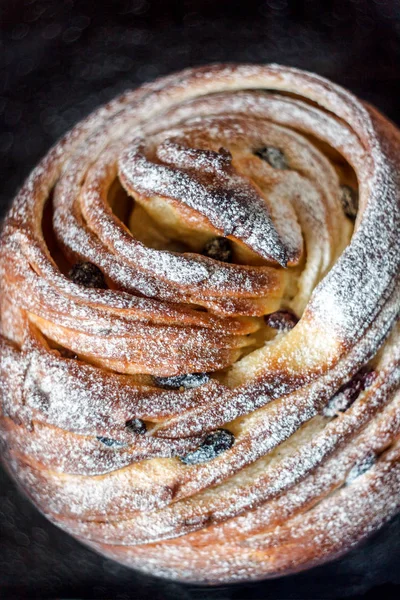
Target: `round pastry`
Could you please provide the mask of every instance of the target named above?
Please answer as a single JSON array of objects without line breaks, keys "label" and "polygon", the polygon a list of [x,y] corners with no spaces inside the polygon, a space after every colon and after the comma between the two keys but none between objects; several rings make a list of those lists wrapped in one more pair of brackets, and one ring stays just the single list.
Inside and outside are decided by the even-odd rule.
[{"label": "round pastry", "polygon": [[122,95],[81,122],[50,151],[21,188],[4,223],[1,240],[1,438],[5,464],[36,506],[55,524],[103,554],[133,568],[179,580],[213,583],[258,579],[304,569],[344,553],[396,514],[400,504],[400,457],[399,328],[400,132],[376,110],[320,76],[281,66],[223,65],[183,71]]}]

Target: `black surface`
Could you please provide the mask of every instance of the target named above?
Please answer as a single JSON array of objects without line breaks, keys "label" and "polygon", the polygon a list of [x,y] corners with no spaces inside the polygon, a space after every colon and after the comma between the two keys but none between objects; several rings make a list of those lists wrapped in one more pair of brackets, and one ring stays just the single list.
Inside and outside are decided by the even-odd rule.
[{"label": "black surface", "polygon": [[[278,62],[315,71],[344,85],[375,104],[400,124],[400,3],[396,1],[305,1],[277,0],[149,2],[144,0],[86,1],[1,0],[0,5],[0,161],[2,178],[0,198],[2,210],[8,204],[24,178],[53,142],[80,118],[121,91],[163,74],[192,65],[221,61]],[[222,600],[272,598],[301,599],[382,596],[386,598],[398,598],[400,594],[400,518],[395,520],[361,547],[340,560],[299,575],[254,584],[208,589],[170,583],[141,575],[97,556],[51,525],[19,494],[7,476],[0,472],[0,598],[104,598],[170,600]]]}]

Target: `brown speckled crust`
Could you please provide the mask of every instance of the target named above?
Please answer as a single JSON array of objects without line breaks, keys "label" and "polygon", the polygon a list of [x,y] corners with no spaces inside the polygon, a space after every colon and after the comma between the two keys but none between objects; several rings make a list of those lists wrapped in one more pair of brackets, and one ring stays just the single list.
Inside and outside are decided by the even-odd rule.
[{"label": "brown speckled crust", "polygon": [[[400,350],[397,320],[399,310],[400,134],[389,121],[344,90],[315,75],[280,66],[224,65],[185,71],[123,95],[80,123],[43,159],[18,194],[3,227],[0,250],[1,318],[1,434],[7,466],[33,501],[50,520],[99,551],[127,565],[173,579],[213,583],[258,579],[301,570],[344,553],[398,512],[400,501]],[[235,443],[210,461],[187,465],[179,459],[198,447],[209,433],[221,427],[233,432]],[[375,374],[345,412],[323,413],[331,397],[366,365]],[[107,289],[82,287],[67,277],[76,262],[93,262],[104,275]],[[157,386],[157,378],[190,373],[209,373],[200,387],[169,389]],[[228,264],[200,254],[206,243],[220,236],[230,239],[233,261]],[[341,209],[342,185],[358,186],[359,210],[354,226]],[[301,317],[292,329],[276,331],[266,325],[262,316],[285,309]],[[278,148],[286,169],[275,168],[259,154],[260,147]],[[145,422],[146,434],[139,435],[125,425],[134,418]]]}]

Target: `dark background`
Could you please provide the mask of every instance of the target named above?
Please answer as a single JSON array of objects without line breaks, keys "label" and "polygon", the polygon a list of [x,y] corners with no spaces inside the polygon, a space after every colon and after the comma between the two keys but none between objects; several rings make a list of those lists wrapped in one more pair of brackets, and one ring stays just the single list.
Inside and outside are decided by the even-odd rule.
[{"label": "dark background", "polygon": [[[90,1],[80,0],[0,0],[0,168],[1,172],[0,205],[3,212],[28,173],[55,140],[92,109],[122,91],[164,74],[189,66],[221,61],[276,62],[312,70],[342,84],[374,104],[400,125],[400,1],[348,0],[272,0],[266,1],[244,0],[163,1],[139,0]],[[254,584],[210,589],[171,583],[141,575],[97,556],[51,525],[18,493],[6,474],[0,471],[0,597],[5,599],[24,598],[92,598],[174,600],[240,600],[268,598],[279,599],[372,598],[379,594],[387,599],[400,597],[400,518],[396,519],[362,546],[340,560],[299,575]]]}]

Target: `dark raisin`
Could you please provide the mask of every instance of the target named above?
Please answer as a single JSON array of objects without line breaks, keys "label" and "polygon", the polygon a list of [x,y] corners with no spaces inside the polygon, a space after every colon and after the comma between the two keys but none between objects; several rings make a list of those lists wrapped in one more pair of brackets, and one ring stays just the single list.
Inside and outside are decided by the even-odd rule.
[{"label": "dark raisin", "polygon": [[287,331],[293,328],[297,324],[299,320],[296,315],[292,312],[287,310],[281,310],[264,316],[264,320],[266,324],[270,327],[279,331]]},{"label": "dark raisin", "polygon": [[134,418],[127,421],[126,421],[125,425],[128,430],[133,433],[141,435],[145,434],[147,430],[146,424],[140,419],[136,418]]},{"label": "dark raisin", "polygon": [[357,374],[353,379],[342,387],[339,393],[342,393],[345,397],[349,407],[356,400],[363,389],[363,383],[361,377],[360,379]]},{"label": "dark raisin", "polygon": [[73,266],[69,273],[69,278],[75,283],[83,286],[89,288],[99,288],[104,289],[107,287],[105,281],[104,276],[102,272],[95,264],[88,262],[84,262],[82,263],[78,263]]},{"label": "dark raisin", "polygon": [[99,441],[103,444],[108,447],[120,447],[124,446],[124,444],[114,439],[101,436],[96,436],[98,441]]},{"label": "dark raisin", "polygon": [[218,153],[218,157],[220,161],[221,162],[229,165],[232,161],[232,156],[231,152],[227,149],[223,147],[220,147]]},{"label": "dark raisin", "polygon": [[233,446],[235,439],[233,434],[229,430],[223,429],[218,429],[207,436],[202,444],[198,448],[182,457],[181,456],[181,461],[186,464],[191,465],[207,462],[213,459]]},{"label": "dark raisin", "polygon": [[77,354],[70,350],[66,348],[58,348],[58,351],[62,357],[70,359],[76,359],[78,358]]},{"label": "dark raisin", "polygon": [[230,263],[232,259],[232,249],[230,241],[224,237],[216,237],[207,242],[203,249],[201,253],[206,256],[218,261]]},{"label": "dark raisin", "polygon": [[369,371],[362,369],[348,382],[341,387],[339,391],[344,393],[349,402],[353,403],[357,398],[361,392],[371,385],[376,378],[378,374],[374,371]]},{"label": "dark raisin", "polygon": [[191,373],[193,374],[188,374],[166,377],[153,377],[154,381],[157,386],[167,389],[178,389],[182,387],[186,389],[195,388],[207,383],[210,379],[210,376],[206,373]]},{"label": "dark raisin", "polygon": [[355,401],[358,398],[359,394],[371,385],[377,377],[377,373],[374,371],[369,371],[362,369],[349,381],[340,387],[338,391],[330,400],[326,407],[323,409],[322,414],[327,417],[332,417],[336,416],[338,412],[345,412]]},{"label": "dark raisin", "polygon": [[377,371],[370,371],[364,372],[363,377],[364,389],[366,389],[371,386],[378,376],[378,375]]},{"label": "dark raisin", "polygon": [[351,187],[347,185],[341,185],[341,199],[343,210],[347,217],[353,220],[356,218],[358,210],[358,192]]},{"label": "dark raisin", "polygon": [[254,154],[263,160],[267,162],[274,168],[284,170],[289,168],[287,160],[285,154],[279,148],[271,146],[261,148],[254,151]]},{"label": "dark raisin", "polygon": [[340,412],[345,412],[349,405],[347,400],[343,393],[338,393],[331,397],[327,405],[323,408],[322,413],[323,416],[329,418],[336,418]]},{"label": "dark raisin", "polygon": [[346,479],[346,483],[347,485],[360,476],[368,471],[376,462],[376,457],[375,453],[371,451],[359,461],[355,463],[351,470],[350,470]]}]

